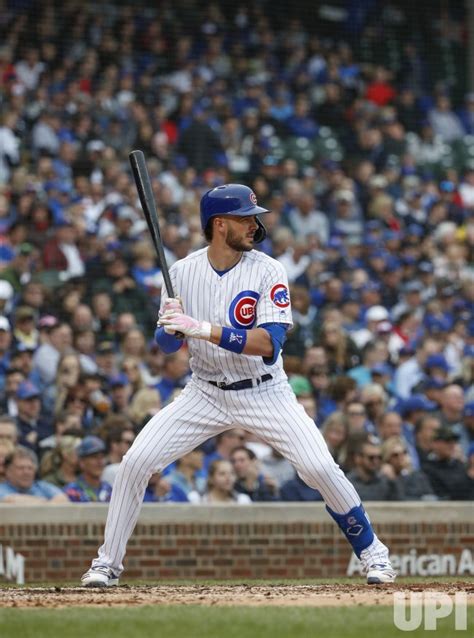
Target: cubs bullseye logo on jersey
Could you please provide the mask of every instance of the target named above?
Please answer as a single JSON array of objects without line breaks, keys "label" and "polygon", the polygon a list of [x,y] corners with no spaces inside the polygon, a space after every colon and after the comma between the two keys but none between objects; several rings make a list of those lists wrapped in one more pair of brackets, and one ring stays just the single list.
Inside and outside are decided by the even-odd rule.
[{"label": "cubs bullseye logo on jersey", "polygon": [[271,300],[277,307],[282,308],[287,308],[290,304],[290,299],[288,289],[284,284],[279,283],[274,286],[271,290],[270,295]]},{"label": "cubs bullseye logo on jersey", "polygon": [[233,299],[229,309],[229,320],[233,327],[249,329],[255,324],[256,318],[256,305],[260,296],[258,292],[246,290],[240,293]]}]

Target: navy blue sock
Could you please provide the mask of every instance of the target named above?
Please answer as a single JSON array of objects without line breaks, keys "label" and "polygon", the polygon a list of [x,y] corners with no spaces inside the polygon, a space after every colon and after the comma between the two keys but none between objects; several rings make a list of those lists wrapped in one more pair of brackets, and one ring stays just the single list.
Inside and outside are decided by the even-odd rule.
[{"label": "navy blue sock", "polygon": [[337,524],[351,545],[356,555],[359,559],[362,551],[371,545],[375,536],[370,522],[362,505],[355,507],[345,514],[339,514],[333,511],[326,505],[326,509]]}]

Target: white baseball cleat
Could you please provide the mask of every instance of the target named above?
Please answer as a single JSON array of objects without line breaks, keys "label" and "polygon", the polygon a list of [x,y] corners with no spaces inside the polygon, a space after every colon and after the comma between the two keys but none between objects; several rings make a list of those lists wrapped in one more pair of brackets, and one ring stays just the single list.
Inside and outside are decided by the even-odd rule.
[{"label": "white baseball cleat", "polygon": [[117,586],[119,583],[119,578],[108,566],[97,566],[96,567],[92,567],[81,577],[81,585],[85,587],[106,587]]},{"label": "white baseball cleat", "polygon": [[381,563],[373,564],[368,567],[367,574],[367,584],[373,584],[392,583],[395,581],[397,574],[393,569],[390,563]]}]

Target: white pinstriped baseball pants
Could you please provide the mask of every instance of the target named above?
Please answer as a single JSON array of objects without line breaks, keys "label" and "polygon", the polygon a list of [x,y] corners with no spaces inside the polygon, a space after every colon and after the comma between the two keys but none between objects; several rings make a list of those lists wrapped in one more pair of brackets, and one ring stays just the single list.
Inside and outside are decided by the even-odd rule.
[{"label": "white pinstriped baseball pants", "polygon": [[[152,474],[161,470],[211,437],[232,427],[240,427],[256,434],[281,453],[292,463],[303,480],[321,493],[327,505],[335,512],[343,514],[360,504],[360,499],[355,489],[333,459],[319,430],[298,402],[287,381],[271,380],[251,389],[235,391],[219,389],[202,380],[192,379],[177,398],[153,417],[140,433],[123,459],[114,482],[103,542],[93,566],[106,565],[119,575],[123,569],[122,563],[128,540],[136,524],[147,484]],[[383,554],[388,553],[384,545],[376,538]]]}]

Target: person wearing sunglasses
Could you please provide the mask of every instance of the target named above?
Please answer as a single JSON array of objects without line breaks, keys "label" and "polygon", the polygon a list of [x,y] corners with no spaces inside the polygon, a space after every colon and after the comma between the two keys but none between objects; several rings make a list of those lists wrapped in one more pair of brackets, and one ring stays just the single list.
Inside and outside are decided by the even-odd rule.
[{"label": "person wearing sunglasses", "polygon": [[424,472],[420,470],[414,470],[410,458],[406,444],[402,437],[392,436],[384,441],[381,448],[382,458],[382,462],[381,473],[391,480],[395,480],[403,492],[403,500],[437,500],[430,482],[428,478]]},{"label": "person wearing sunglasses", "polygon": [[355,466],[353,470],[347,474],[347,478],[352,482],[360,497],[364,501],[396,501],[404,499],[401,487],[394,478],[390,478],[381,472],[382,462],[382,455],[380,441],[375,437],[369,434],[368,437],[360,443],[356,450],[354,457]]}]

